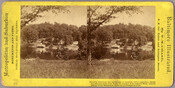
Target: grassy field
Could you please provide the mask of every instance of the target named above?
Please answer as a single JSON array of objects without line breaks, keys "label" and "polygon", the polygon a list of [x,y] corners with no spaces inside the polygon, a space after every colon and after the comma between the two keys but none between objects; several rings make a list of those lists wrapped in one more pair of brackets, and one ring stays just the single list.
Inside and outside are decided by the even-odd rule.
[{"label": "grassy field", "polygon": [[139,79],[144,79],[142,78],[149,79],[154,79],[155,75],[155,61],[153,60],[136,61],[126,60],[113,60],[107,61],[93,60],[92,64],[94,64],[90,67],[91,66],[87,65],[87,61],[83,60],[40,60],[42,59],[36,60],[27,60],[21,59],[21,67],[20,74],[21,78],[112,78],[117,79],[121,78],[132,79],[134,78]]}]

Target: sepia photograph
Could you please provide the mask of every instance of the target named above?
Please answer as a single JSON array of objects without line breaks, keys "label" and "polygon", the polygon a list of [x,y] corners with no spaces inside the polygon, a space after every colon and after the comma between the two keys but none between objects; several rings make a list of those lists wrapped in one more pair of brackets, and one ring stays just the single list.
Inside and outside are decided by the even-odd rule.
[{"label": "sepia photograph", "polygon": [[38,5],[34,6],[28,5],[22,5],[21,8],[21,22],[20,59],[20,78],[68,78],[101,79],[155,79],[155,6],[58,6],[50,5],[43,6]]}]

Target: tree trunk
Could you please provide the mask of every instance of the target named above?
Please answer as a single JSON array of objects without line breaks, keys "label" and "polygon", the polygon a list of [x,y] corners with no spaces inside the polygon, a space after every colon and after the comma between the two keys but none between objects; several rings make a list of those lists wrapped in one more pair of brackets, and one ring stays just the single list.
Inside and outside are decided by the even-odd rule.
[{"label": "tree trunk", "polygon": [[91,65],[91,59],[92,61],[91,54],[91,50],[92,52],[91,47],[91,36],[90,27],[88,25],[87,31],[88,35],[87,36],[87,43],[88,41],[87,46],[87,52],[88,64]]},{"label": "tree trunk", "polygon": [[156,50],[155,49],[155,40],[153,38],[152,43],[152,51]]},{"label": "tree trunk", "polygon": [[[89,10],[87,16],[88,17],[87,26],[87,43],[88,41],[87,46],[87,55],[88,63],[91,67],[92,62],[91,64],[92,57],[91,59],[91,23],[90,12]],[[90,10],[90,6],[87,8]]]},{"label": "tree trunk", "polygon": [[88,64],[91,65],[91,59],[92,61],[91,54],[91,47],[88,43],[88,48],[87,52],[88,56]]}]

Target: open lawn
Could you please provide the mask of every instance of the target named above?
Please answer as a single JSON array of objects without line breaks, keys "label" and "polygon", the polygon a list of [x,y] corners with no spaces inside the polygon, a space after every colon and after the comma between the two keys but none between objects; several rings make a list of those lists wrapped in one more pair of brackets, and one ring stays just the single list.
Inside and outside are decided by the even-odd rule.
[{"label": "open lawn", "polygon": [[40,59],[36,60],[35,59],[27,60],[21,59],[20,72],[21,79],[22,78],[109,78],[120,79],[118,78],[127,79],[134,79],[132,78],[141,79],[154,79],[155,75],[155,61],[153,60],[136,61],[126,60],[100,60],[93,60],[92,64],[94,64],[90,67],[91,66],[87,65],[87,61],[83,60],[44,60]]}]

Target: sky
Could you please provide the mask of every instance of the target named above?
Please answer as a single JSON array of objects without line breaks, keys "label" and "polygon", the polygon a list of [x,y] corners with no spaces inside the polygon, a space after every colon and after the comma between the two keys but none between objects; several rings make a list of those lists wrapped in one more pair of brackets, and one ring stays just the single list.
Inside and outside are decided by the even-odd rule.
[{"label": "sky", "polygon": [[87,11],[85,6],[70,6],[66,8],[71,12],[66,13],[62,13],[54,14],[52,12],[48,12],[43,14],[42,13],[43,17],[41,17],[35,21],[30,24],[35,24],[35,23],[37,24],[47,22],[51,23],[55,23],[56,22],[61,24],[64,23],[72,25],[75,25],[79,27],[82,25],[86,25],[87,21],[86,18],[87,20]]},{"label": "sky", "polygon": [[113,24],[122,23],[126,24],[130,23],[135,24],[147,25],[148,26],[155,27],[155,7],[151,6],[146,6],[148,7],[144,6],[146,7],[141,7],[141,11],[143,11],[143,13],[136,14],[128,15],[124,13],[117,15],[118,18],[112,20],[108,23],[106,24]]},{"label": "sky", "polygon": [[[66,8],[71,12],[67,13],[62,13],[56,14],[58,15],[51,13],[53,12],[48,12],[43,14],[42,13],[43,17],[39,18],[35,21],[30,24],[37,24],[47,22],[51,23],[55,23],[56,22],[62,24],[60,23],[64,23],[78,26],[79,28],[82,25],[86,25],[87,23],[87,10],[86,6],[70,6]],[[141,6],[141,11],[142,9],[143,13],[137,14],[128,15],[124,13],[121,13],[117,15],[116,14],[117,18],[115,19],[113,19],[108,23],[104,25],[109,25],[121,23],[128,24],[128,23],[137,24],[145,25],[153,27],[155,27],[155,7],[151,6],[143,6],[142,8]]]}]

